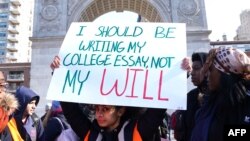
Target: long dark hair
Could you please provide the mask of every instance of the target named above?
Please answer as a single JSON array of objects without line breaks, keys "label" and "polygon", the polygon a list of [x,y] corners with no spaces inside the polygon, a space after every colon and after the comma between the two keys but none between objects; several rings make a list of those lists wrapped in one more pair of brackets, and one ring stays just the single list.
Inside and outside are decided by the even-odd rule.
[{"label": "long dark hair", "polygon": [[221,74],[220,81],[220,85],[221,83],[219,90],[220,93],[223,94],[224,98],[226,98],[227,99],[229,103],[227,104],[235,105],[235,104],[243,102],[245,98],[247,93],[247,89],[245,84],[246,82],[246,80],[242,79],[240,76],[233,74],[228,75],[228,74],[221,72],[219,73]]},{"label": "long dark hair", "polygon": [[[221,76],[220,77],[220,86],[218,90],[214,91],[209,91],[209,96],[208,105],[215,108],[215,118],[216,118],[218,122],[217,124],[226,124],[237,123],[241,123],[242,114],[244,107],[246,103],[247,95],[246,80],[245,80],[238,76],[234,74],[229,74],[231,75],[225,74],[227,73],[220,72]],[[209,109],[204,109],[207,110]]]},{"label": "long dark hair", "polygon": [[123,120],[133,119],[137,118],[141,115],[143,114],[146,109],[147,108],[135,107],[126,107],[126,110],[123,116],[122,117]]}]

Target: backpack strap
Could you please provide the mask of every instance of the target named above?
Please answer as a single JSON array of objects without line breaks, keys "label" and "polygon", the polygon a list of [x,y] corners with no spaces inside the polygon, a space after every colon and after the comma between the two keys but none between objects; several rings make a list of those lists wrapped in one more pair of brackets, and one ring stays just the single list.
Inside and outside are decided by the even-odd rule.
[{"label": "backpack strap", "polygon": [[32,138],[31,141],[32,140],[36,140],[38,136],[38,131],[39,131],[38,127],[40,118],[38,116],[36,113],[34,113],[31,115],[31,120],[32,118],[33,122],[32,126],[35,127],[36,137],[33,137],[33,139],[27,132],[26,136],[26,140]]},{"label": "backpack strap", "polygon": [[62,128],[62,131],[65,130],[64,126],[60,118],[56,117],[53,117],[58,120]]},{"label": "backpack strap", "polygon": [[33,113],[31,116],[31,117],[33,121],[33,125],[31,126],[36,127],[36,130],[39,123],[39,118],[37,114]]}]

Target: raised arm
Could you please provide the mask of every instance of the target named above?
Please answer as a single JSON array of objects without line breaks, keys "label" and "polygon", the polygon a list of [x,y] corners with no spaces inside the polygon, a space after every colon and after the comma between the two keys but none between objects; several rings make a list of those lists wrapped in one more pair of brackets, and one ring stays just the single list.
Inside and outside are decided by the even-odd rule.
[{"label": "raised arm", "polygon": [[158,128],[162,122],[164,117],[164,115],[166,111],[166,109],[162,109],[148,108],[146,112],[139,118],[137,127],[140,134],[143,140],[151,139],[154,135],[154,134],[158,132]]},{"label": "raised arm", "polygon": [[[66,102],[62,102],[62,101],[60,102],[63,110],[64,115],[74,131],[79,137],[82,141],[87,134],[91,126],[91,122],[90,121],[87,117],[88,116],[84,115],[79,106],[80,105],[76,103]],[[55,56],[53,61],[50,66],[53,71],[55,70],[53,69],[59,68],[60,64],[60,58],[57,56]]]},{"label": "raised arm", "polygon": [[181,67],[182,69],[187,71],[187,79],[190,75],[192,70],[192,64],[190,60],[192,60],[188,57],[185,57],[182,61]]},{"label": "raised arm", "polygon": [[91,122],[87,117],[87,116],[83,114],[82,110],[80,109],[79,104],[75,103],[65,102],[60,102],[63,110],[64,115],[74,131],[79,137],[82,141],[87,134],[91,127]]}]

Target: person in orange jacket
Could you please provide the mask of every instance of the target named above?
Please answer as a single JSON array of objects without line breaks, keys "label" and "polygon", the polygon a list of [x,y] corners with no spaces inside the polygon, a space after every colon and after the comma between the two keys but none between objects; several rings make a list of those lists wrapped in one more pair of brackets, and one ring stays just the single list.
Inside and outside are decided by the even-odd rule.
[{"label": "person in orange jacket", "polygon": [[[88,118],[80,109],[79,104],[75,103],[65,102],[61,102],[62,109],[67,120],[75,132],[80,138],[80,140],[89,141],[150,141],[158,141],[159,139],[155,139],[155,135],[159,132],[158,128],[162,122],[166,109],[162,109],[146,108],[148,109],[137,116],[136,117],[134,113],[135,109],[131,107],[120,106],[108,105],[95,105],[94,108],[95,114],[95,118],[92,122]],[[60,58],[56,56],[51,64],[52,71],[60,66]]]},{"label": "person in orange jacket", "polygon": [[18,108],[19,104],[16,98],[13,94],[7,93],[6,94],[8,84],[5,80],[4,74],[1,70],[0,72],[0,140],[3,141],[23,141],[17,128],[16,123],[14,118],[12,118],[12,115],[15,111]]},{"label": "person in orange jacket", "polygon": [[19,141],[23,141],[17,129],[17,127],[14,118],[11,117],[11,116],[15,111],[18,107],[18,102],[14,95],[9,93],[6,93],[2,92],[2,94],[0,98],[0,140],[5,141],[14,141],[18,140]]}]

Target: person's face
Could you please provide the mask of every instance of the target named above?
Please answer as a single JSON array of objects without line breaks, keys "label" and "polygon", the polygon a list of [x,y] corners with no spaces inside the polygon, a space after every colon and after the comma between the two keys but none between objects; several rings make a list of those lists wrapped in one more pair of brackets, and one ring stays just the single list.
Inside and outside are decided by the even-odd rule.
[{"label": "person's face", "polygon": [[200,77],[200,71],[202,67],[201,62],[199,61],[194,61],[192,64],[192,66],[191,79],[192,83],[196,86],[199,86],[201,84]]},{"label": "person's face", "polygon": [[125,109],[124,107],[119,109],[119,110],[114,107],[115,106],[101,105],[96,105],[95,108],[95,117],[99,126],[103,128],[105,128],[109,131],[113,130],[114,129],[119,125],[121,116],[123,115]]},{"label": "person's face", "polygon": [[36,107],[36,100],[31,100],[33,101],[29,102],[26,108],[26,112],[25,110],[26,113],[24,114],[28,115],[32,115],[35,111]]},{"label": "person's face", "polygon": [[219,89],[220,85],[220,77],[221,75],[218,69],[217,70],[213,64],[209,69],[208,78],[208,87],[210,91],[215,91]]}]

